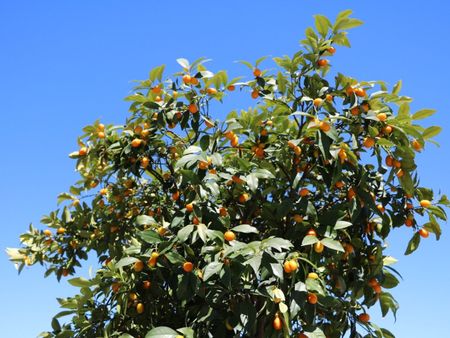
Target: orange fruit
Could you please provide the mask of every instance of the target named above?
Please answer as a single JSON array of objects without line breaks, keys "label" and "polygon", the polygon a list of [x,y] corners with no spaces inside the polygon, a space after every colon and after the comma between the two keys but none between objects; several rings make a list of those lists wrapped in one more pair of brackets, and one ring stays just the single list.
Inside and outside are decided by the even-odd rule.
[{"label": "orange fruit", "polygon": [[101,139],[105,138],[105,133],[102,131],[101,131],[97,133],[97,137]]},{"label": "orange fruit", "polygon": [[180,195],[179,191],[175,191],[172,195],[172,199],[175,201],[177,201],[179,199]]},{"label": "orange fruit", "polygon": [[356,195],[356,193],[354,189],[352,188],[351,188],[348,190],[347,197],[349,200],[353,199]]},{"label": "orange fruit", "polygon": [[167,229],[162,226],[160,227],[158,227],[157,231],[160,236],[164,236],[167,232]]},{"label": "orange fruit", "polygon": [[393,166],[397,168],[400,168],[402,164],[401,161],[394,159],[393,162]]},{"label": "orange fruit", "polygon": [[141,261],[137,261],[136,263],[135,261],[133,268],[135,272],[141,272],[144,268],[144,263]]},{"label": "orange fruit", "polygon": [[336,50],[335,48],[331,46],[331,47],[328,48],[327,51],[329,53],[332,55],[335,54]]},{"label": "orange fruit", "polygon": [[237,147],[239,144],[239,137],[236,135],[234,135],[233,139],[230,140],[230,143],[232,147]]},{"label": "orange fruit", "polygon": [[314,229],[310,229],[309,231],[308,229],[307,235],[310,236],[317,236],[317,234],[315,230]]},{"label": "orange fruit", "polygon": [[377,117],[379,121],[384,122],[387,120],[387,114],[385,113],[381,113],[377,114]]},{"label": "orange fruit", "polygon": [[312,304],[313,305],[317,303],[318,299],[317,295],[313,293],[308,293],[307,298],[308,303]]},{"label": "orange fruit", "polygon": [[259,97],[259,93],[258,90],[254,89],[251,93],[251,96],[253,99],[257,99]]},{"label": "orange fruit", "polygon": [[153,94],[157,94],[157,95],[161,93],[162,91],[162,90],[159,86],[159,85],[157,86],[152,88],[151,91]]},{"label": "orange fruit", "polygon": [[313,101],[313,105],[316,107],[318,107],[322,105],[323,101],[321,98],[315,98]]},{"label": "orange fruit", "polygon": [[323,132],[327,132],[331,129],[330,125],[326,122],[322,122],[324,121],[320,122],[319,127]]},{"label": "orange fruit", "polygon": [[382,129],[382,132],[387,135],[391,134],[393,130],[392,126],[388,126],[390,125],[386,126]]},{"label": "orange fruit", "polygon": [[141,167],[145,169],[148,166],[149,162],[149,158],[147,157],[143,157],[140,162],[141,163]]},{"label": "orange fruit", "polygon": [[358,316],[358,320],[363,323],[368,323],[370,321],[370,317],[369,314],[365,313],[363,313]]},{"label": "orange fruit", "polygon": [[191,76],[187,74],[185,74],[182,78],[183,82],[186,84],[190,84],[191,80]]},{"label": "orange fruit", "polygon": [[199,161],[198,166],[199,169],[204,170],[208,169],[209,165],[210,164],[206,161]]},{"label": "orange fruit", "polygon": [[338,157],[340,158],[341,163],[343,163],[347,160],[347,156],[348,157],[346,152],[345,149],[340,149],[338,153]]},{"label": "orange fruit", "polygon": [[234,232],[230,230],[229,230],[224,233],[224,239],[229,242],[235,240],[236,236]]},{"label": "orange fruit", "polygon": [[294,153],[298,156],[300,156],[302,152],[302,150],[299,146],[295,146],[293,150],[294,150]]},{"label": "orange fruit", "polygon": [[216,95],[218,91],[216,90],[218,89],[214,88],[211,87],[206,89],[207,94],[212,95]]},{"label": "orange fruit", "polygon": [[136,138],[132,140],[131,145],[134,148],[136,148],[140,147],[143,141],[140,139]]},{"label": "orange fruit", "polygon": [[372,287],[376,285],[379,285],[379,283],[377,279],[376,278],[372,278],[368,281],[368,285]]},{"label": "orange fruit", "polygon": [[260,77],[262,73],[262,71],[260,69],[256,68],[253,70],[253,75],[256,77]]},{"label": "orange fruit", "polygon": [[188,261],[188,262],[183,263],[183,270],[188,273],[192,271],[194,266],[193,263]]},{"label": "orange fruit", "polygon": [[426,229],[422,228],[418,231],[419,233],[419,234],[422,238],[426,238],[429,237],[429,233]]},{"label": "orange fruit", "polygon": [[225,139],[226,137],[229,140],[231,140],[236,136],[233,131],[228,131],[224,132]]},{"label": "orange fruit", "polygon": [[47,229],[45,229],[44,231],[43,229],[43,234],[47,237],[53,236],[52,235],[52,234],[51,230]]},{"label": "orange fruit", "polygon": [[360,110],[359,107],[353,107],[352,109],[351,107],[350,113],[351,111],[351,115],[356,116],[360,114]]},{"label": "orange fruit", "polygon": [[151,285],[151,282],[147,280],[142,282],[142,287],[145,289],[150,289]]},{"label": "orange fruit", "polygon": [[186,203],[186,207],[185,205],[187,211],[190,212],[192,212],[194,210],[194,206],[193,203],[188,203],[187,205]]},{"label": "orange fruit", "polygon": [[322,253],[324,250],[324,246],[322,242],[319,241],[314,244],[314,251],[317,253]]},{"label": "orange fruit", "polygon": [[378,210],[382,213],[386,212],[385,211],[385,207],[381,204],[379,204],[376,206]]},{"label": "orange fruit", "polygon": [[261,136],[267,136],[268,132],[267,129],[262,129],[260,133]]},{"label": "orange fruit", "polygon": [[335,187],[338,189],[342,189],[340,188],[344,187],[345,183],[342,181],[338,181],[335,183]]},{"label": "orange fruit", "polygon": [[274,329],[277,331],[280,331],[282,328],[282,322],[278,315],[276,315],[274,319],[272,324]]},{"label": "orange fruit", "polygon": [[117,282],[113,282],[111,285],[112,292],[114,293],[118,293],[119,290],[121,285],[119,285],[121,284]]},{"label": "orange fruit", "polygon": [[324,59],[320,59],[319,61],[318,59],[317,65],[321,68],[326,67],[328,64],[328,60]]},{"label": "orange fruit", "polygon": [[191,77],[190,82],[191,85],[197,86],[199,84],[199,80],[197,78],[193,77]]},{"label": "orange fruit", "polygon": [[297,338],[307,338],[309,337],[305,334],[301,332],[301,334],[300,332],[297,336]]},{"label": "orange fruit", "polygon": [[97,130],[100,131],[104,131],[105,127],[105,125],[101,123],[99,125],[98,123]]},{"label": "orange fruit", "polygon": [[431,206],[431,202],[428,200],[424,200],[426,199],[422,200],[419,202],[421,207],[425,208],[429,208]]},{"label": "orange fruit", "polygon": [[414,139],[411,143],[412,146],[415,151],[420,151],[422,150],[422,146],[418,140]]},{"label": "orange fruit", "polygon": [[364,147],[369,148],[373,147],[375,144],[375,139],[371,137],[366,137],[363,142]]},{"label": "orange fruit", "polygon": [[249,200],[249,195],[246,193],[242,193],[244,194],[241,194],[238,198],[239,203],[243,204]]},{"label": "orange fruit", "polygon": [[230,85],[226,88],[230,91],[234,91],[235,90],[235,86],[234,85]]},{"label": "orange fruit", "polygon": [[381,286],[379,284],[375,284],[377,285],[372,286],[373,291],[377,294],[380,294],[382,290]]},{"label": "orange fruit", "polygon": [[394,160],[392,156],[388,155],[385,160],[385,164],[389,167],[392,167],[394,164]]},{"label": "orange fruit", "polygon": [[333,100],[333,95],[329,94],[327,94],[326,97],[326,101],[328,102],[332,102]]},{"label": "orange fruit", "polygon": [[228,213],[227,209],[225,207],[221,207],[219,210],[219,215],[223,217],[225,217]]},{"label": "orange fruit", "polygon": [[362,107],[363,111],[367,113],[370,109],[370,107],[368,103],[366,102],[365,102],[361,104],[361,109]]},{"label": "orange fruit", "polygon": [[129,294],[129,299],[132,301],[134,301],[138,299],[138,297],[136,293],[133,292]]},{"label": "orange fruit", "polygon": [[299,191],[299,195],[302,197],[305,197],[309,195],[310,192],[309,191],[307,188],[303,188]]},{"label": "orange fruit", "polygon": [[347,95],[348,96],[352,95],[354,92],[354,91],[353,87],[349,86],[347,87],[346,87],[345,91]]},{"label": "orange fruit", "polygon": [[188,107],[189,113],[190,111],[193,115],[194,114],[198,112],[198,108],[196,104],[192,103],[191,104],[190,103]]},{"label": "orange fruit", "polygon": [[102,190],[101,188],[99,192],[100,194],[101,195],[106,195],[108,191],[108,189],[106,188],[102,188]]},{"label": "orange fruit", "polygon": [[354,93],[359,97],[365,97],[366,95],[366,91],[362,88],[356,88],[355,90],[354,88]]},{"label": "orange fruit", "polygon": [[79,157],[80,156],[83,156],[87,154],[88,150],[88,148],[86,147],[81,147],[78,152]]},{"label": "orange fruit", "polygon": [[142,314],[143,313],[145,309],[143,304],[142,303],[138,303],[136,306],[136,310],[138,314]]},{"label": "orange fruit", "polygon": [[297,214],[296,213],[293,217],[294,221],[297,223],[302,223],[303,221],[303,217],[301,215]]},{"label": "orange fruit", "polygon": [[404,176],[404,172],[403,169],[399,169],[396,173],[396,175],[398,178],[402,178],[400,177]]},{"label": "orange fruit", "polygon": [[66,231],[67,230],[63,227],[59,227],[57,230],[57,234],[61,234],[60,235],[65,233]]},{"label": "orange fruit", "polygon": [[314,272],[310,272],[309,274],[308,272],[307,278],[312,279],[317,279],[319,278],[318,274]]}]

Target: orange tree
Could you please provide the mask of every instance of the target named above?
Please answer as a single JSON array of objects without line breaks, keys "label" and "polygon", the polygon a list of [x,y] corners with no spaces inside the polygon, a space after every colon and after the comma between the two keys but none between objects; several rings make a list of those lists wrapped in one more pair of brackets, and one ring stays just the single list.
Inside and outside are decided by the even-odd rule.
[{"label": "orange tree", "polygon": [[[367,310],[378,302],[383,315],[397,310],[398,304],[388,290],[398,285],[397,273],[391,266],[395,259],[386,255],[384,242],[394,227],[410,227],[412,236],[405,253],[412,253],[431,232],[439,238],[441,232],[438,221],[447,219],[443,207],[450,204],[445,196],[435,197],[432,190],[419,185],[415,156],[441,130],[438,126],[422,127],[416,122],[434,113],[430,108],[410,114],[410,97],[399,96],[400,82],[389,91],[383,81],[360,81],[339,73],[329,80],[330,60],[338,46],[349,46],[346,30],[361,24],[359,20],[349,17],[352,11],[343,11],[332,24],[325,16],[315,16],[315,29],[308,28],[300,50],[294,56],[274,57],[275,66],[269,70],[259,68],[264,57],[253,63],[241,62],[250,68],[251,81],[229,80],[225,71],[213,73],[205,68],[203,58],[190,64],[186,59],[177,59],[182,69],[171,80],[163,77],[164,66],[155,68],[126,100],[131,102],[130,115],[124,126],[105,125],[98,122],[84,128],[79,150],[71,154],[81,179],[57,200],[66,205],[42,218],[45,231],[30,226],[29,231],[21,236],[22,248],[9,250],[10,257],[20,270],[26,265],[41,264],[58,279],[75,275],[77,269],[88,256],[97,258],[100,264],[93,278],[71,277],[68,282],[81,290],[78,295],[58,300],[63,310],[54,317],[51,332],[41,333],[42,337],[79,337],[164,338],[183,337],[393,337],[392,333],[371,322]],[[217,105],[238,89],[247,93],[257,102],[254,108],[230,113],[224,122],[214,116]],[[61,325],[58,319],[68,315],[72,319]]]}]

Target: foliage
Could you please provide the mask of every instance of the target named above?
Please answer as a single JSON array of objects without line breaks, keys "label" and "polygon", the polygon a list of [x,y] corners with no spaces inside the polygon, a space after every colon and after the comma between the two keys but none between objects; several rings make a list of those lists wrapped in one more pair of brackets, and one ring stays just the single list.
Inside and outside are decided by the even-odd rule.
[{"label": "foliage", "polygon": [[[321,14],[315,17],[316,30],[308,28],[300,50],[294,55],[273,58],[277,70],[260,70],[261,58],[253,64],[243,61],[253,74],[251,81],[229,80],[225,70],[214,73],[206,69],[203,58],[191,63],[185,59],[177,59],[183,70],[171,79],[163,78],[164,66],[156,67],[126,100],[131,102],[130,115],[124,126],[104,125],[98,122],[84,128],[78,150],[71,154],[81,179],[57,200],[64,206],[41,219],[47,230],[40,230],[32,226],[21,237],[22,249],[7,249],[11,259],[21,271],[24,266],[39,263],[46,266],[46,276],[53,274],[59,279],[73,275],[90,253],[97,255],[100,266],[91,279],[73,277],[67,281],[81,290],[77,296],[57,300],[63,309],[52,321],[53,331],[42,333],[41,337],[119,337],[123,338],[190,337],[342,337],[346,333],[354,337],[393,337],[392,333],[370,321],[367,310],[378,302],[384,316],[390,311],[395,315],[399,305],[388,291],[399,283],[398,274],[391,266],[396,260],[384,254],[385,240],[394,228],[409,226],[413,235],[405,253],[414,252],[430,231],[438,240],[441,232],[438,220],[447,220],[443,206],[450,205],[445,196],[435,197],[432,190],[420,186],[415,162],[416,154],[441,131],[439,126],[423,127],[417,122],[433,114],[435,110],[425,109],[412,114],[409,106],[411,98],[399,95],[401,81],[390,92],[383,81],[359,81],[338,72],[331,81],[329,58],[336,52],[335,46],[350,46],[346,30],[360,25],[361,21],[349,17],[351,10],[339,14],[334,24]],[[238,88],[257,100],[254,108],[230,113],[224,122],[212,115],[215,107]],[[59,318],[71,315],[71,322],[60,324]]]}]

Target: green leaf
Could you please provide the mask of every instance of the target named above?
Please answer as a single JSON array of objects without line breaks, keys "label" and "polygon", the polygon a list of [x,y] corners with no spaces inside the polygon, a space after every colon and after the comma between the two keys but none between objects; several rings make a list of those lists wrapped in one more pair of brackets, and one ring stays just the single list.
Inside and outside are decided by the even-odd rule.
[{"label": "green leaf", "polygon": [[322,15],[315,15],[315,25],[317,30],[322,37],[326,37],[326,36],[328,32],[330,26],[331,28],[331,24],[328,18]]},{"label": "green leaf", "polygon": [[405,253],[405,255],[408,255],[415,251],[418,247],[420,243],[420,237],[419,233],[416,232],[411,239],[408,244]]},{"label": "green leaf", "polygon": [[192,224],[190,224],[179,230],[177,234],[178,239],[182,242],[185,242],[190,235],[193,231],[194,229],[194,225]]},{"label": "green leaf", "polygon": [[125,257],[121,259],[115,264],[116,269],[117,268],[119,268],[133,264],[138,261],[140,260],[134,257]]},{"label": "green leaf", "polygon": [[252,192],[255,192],[258,188],[259,180],[258,182],[258,177],[253,173],[252,173],[246,176],[246,178],[247,184]]},{"label": "green leaf", "polygon": [[384,278],[381,284],[383,288],[387,288],[388,289],[396,287],[399,283],[399,281],[395,276],[390,273],[385,271],[384,274]]},{"label": "green leaf", "polygon": [[177,62],[180,66],[189,70],[190,68],[190,64],[188,60],[184,58],[179,58],[176,60]]},{"label": "green leaf", "polygon": [[341,252],[345,252],[345,251],[341,243],[338,241],[328,238],[323,238],[321,241],[323,245],[333,250],[339,251]]},{"label": "green leaf", "polygon": [[138,225],[151,225],[156,224],[156,222],[154,218],[147,215],[140,215],[136,217],[135,222]]},{"label": "green leaf", "polygon": [[155,230],[151,229],[147,229],[138,233],[139,237],[146,242],[152,244],[160,243],[162,241],[161,237]]},{"label": "green leaf", "polygon": [[176,331],[168,327],[162,326],[160,327],[156,327],[151,330],[146,334],[145,338],[175,338],[178,334]]},{"label": "green leaf", "polygon": [[242,224],[232,228],[231,230],[236,232],[247,233],[258,233],[258,230],[254,227],[248,224]]},{"label": "green leaf", "polygon": [[125,334],[121,334],[118,338],[135,338],[131,335],[126,333]]},{"label": "green leaf", "polygon": [[422,135],[425,140],[426,140],[438,135],[442,130],[442,127],[436,126],[432,126],[427,128],[426,128]]},{"label": "green leaf", "polygon": [[398,311],[399,306],[397,302],[395,300],[390,293],[386,292],[381,292],[379,299],[382,315],[384,318],[390,309],[393,313],[395,318],[396,314],[397,309]]},{"label": "green leaf", "polygon": [[302,243],[301,245],[304,246],[312,245],[318,242],[319,241],[316,236],[308,235],[303,238]]},{"label": "green leaf", "polygon": [[203,272],[203,280],[206,281],[212,276],[219,273],[223,266],[223,263],[219,262],[210,262],[205,268]]},{"label": "green leaf", "polygon": [[436,110],[432,109],[423,109],[421,110],[420,110],[414,114],[413,113],[412,119],[415,120],[420,120],[426,118],[435,114]]},{"label": "green leaf", "polygon": [[77,277],[79,278],[73,278],[68,280],[68,282],[72,285],[76,287],[89,287],[93,285],[94,284],[90,281],[82,277]]},{"label": "green leaf", "polygon": [[392,92],[392,94],[398,95],[398,94],[400,91],[402,87],[402,82],[400,79],[394,86]]},{"label": "green leaf", "polygon": [[339,220],[340,221],[337,221],[334,227],[335,230],[342,229],[349,227],[353,225],[351,222]]}]

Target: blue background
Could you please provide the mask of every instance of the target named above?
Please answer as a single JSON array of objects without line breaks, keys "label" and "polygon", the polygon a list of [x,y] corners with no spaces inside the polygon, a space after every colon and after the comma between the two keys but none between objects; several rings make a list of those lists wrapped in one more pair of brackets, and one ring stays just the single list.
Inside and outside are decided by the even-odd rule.
[{"label": "blue background", "polygon": [[[26,230],[29,222],[38,224],[41,216],[56,208],[56,195],[66,190],[76,179],[73,161],[66,155],[77,148],[76,137],[81,134],[81,128],[99,118],[105,123],[123,123],[127,115],[128,104],[121,99],[129,94],[133,84],[130,80],[147,78],[150,68],[165,63],[171,72],[180,70],[175,61],[179,56],[193,60],[203,55],[214,60],[209,66],[212,70],[231,69],[231,74],[248,73],[248,69],[233,62],[240,59],[252,61],[261,56],[291,55],[298,49],[298,41],[304,37],[304,29],[313,23],[312,15],[320,13],[334,18],[339,11],[349,8],[354,10],[354,16],[365,21],[365,25],[350,32],[351,49],[339,48],[332,60],[335,69],[359,79],[370,80],[383,79],[392,85],[400,78],[404,83],[402,94],[414,97],[413,112],[422,108],[436,108],[439,112],[425,123],[443,125],[444,131],[437,139],[441,144],[440,149],[430,144],[418,160],[422,184],[450,193],[448,174],[450,143],[449,56],[450,2],[436,0],[420,1],[308,1],[304,0],[274,1],[61,1],[4,1],[0,3],[0,124],[0,175],[2,179],[0,200],[1,248],[18,246],[18,235]],[[448,318],[450,264],[448,258],[449,232],[444,224],[444,234],[438,243],[433,238],[423,241],[418,253],[407,257],[402,254],[411,235],[410,229],[397,230],[389,241],[390,253],[400,259],[396,266],[406,279],[393,291],[401,306],[395,324],[392,316],[378,321],[377,308],[372,313],[379,324],[388,328],[399,337],[448,337],[450,322]],[[50,318],[59,310],[55,298],[70,295],[75,291],[66,282],[58,283],[52,278],[43,279],[43,268],[26,269],[20,277],[4,255],[0,255],[1,337],[22,338],[33,337],[50,327]],[[246,101],[239,99],[232,102],[237,107]],[[226,111],[218,111],[218,116],[223,116]]]}]

